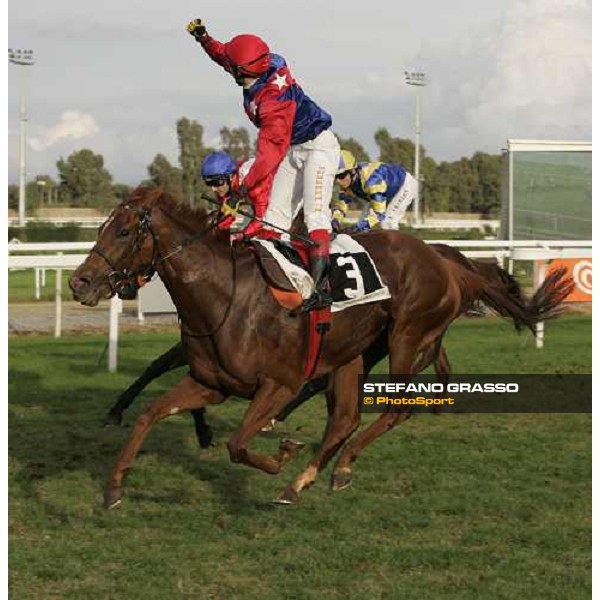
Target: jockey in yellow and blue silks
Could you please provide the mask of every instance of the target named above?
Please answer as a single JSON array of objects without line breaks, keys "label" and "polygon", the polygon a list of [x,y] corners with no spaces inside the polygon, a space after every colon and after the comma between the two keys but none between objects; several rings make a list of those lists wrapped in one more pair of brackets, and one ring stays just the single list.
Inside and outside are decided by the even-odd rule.
[{"label": "jockey in yellow and blue silks", "polygon": [[357,201],[363,204],[368,203],[368,211],[355,225],[345,231],[366,231],[379,225],[384,229],[397,229],[400,221],[406,210],[417,195],[417,181],[403,166],[379,162],[358,163],[352,153],[342,149],[336,181],[340,189],[339,197],[332,203],[333,215],[332,227],[336,230],[340,230],[340,225],[346,214],[350,205]]}]

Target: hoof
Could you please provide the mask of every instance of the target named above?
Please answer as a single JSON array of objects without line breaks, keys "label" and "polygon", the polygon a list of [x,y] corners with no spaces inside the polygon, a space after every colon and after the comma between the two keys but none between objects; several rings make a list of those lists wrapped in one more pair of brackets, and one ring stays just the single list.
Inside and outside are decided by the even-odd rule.
[{"label": "hoof", "polygon": [[332,473],[331,480],[331,491],[338,491],[348,487],[352,481],[352,473],[350,469],[343,469],[343,470]]},{"label": "hoof", "polygon": [[271,419],[269,423],[263,427],[259,430],[263,433],[267,433],[273,431],[275,427],[276,419]]},{"label": "hoof", "polygon": [[272,502],[276,504],[289,505],[298,503],[299,499],[299,495],[290,484],[280,492],[276,499]]},{"label": "hoof", "polygon": [[293,457],[297,456],[301,450],[305,447],[306,443],[293,439],[287,438],[281,440],[280,443],[279,450],[282,452],[289,453]]},{"label": "hoof", "polygon": [[106,488],[104,495],[104,509],[112,509],[117,507],[122,501],[122,496],[123,496],[121,488]]},{"label": "hoof", "polygon": [[104,427],[117,427],[121,426],[122,422],[122,413],[114,413],[108,412],[104,419]]},{"label": "hoof", "polygon": [[210,448],[212,443],[213,435],[213,431],[209,429],[197,434],[197,437],[200,448],[205,449]]}]

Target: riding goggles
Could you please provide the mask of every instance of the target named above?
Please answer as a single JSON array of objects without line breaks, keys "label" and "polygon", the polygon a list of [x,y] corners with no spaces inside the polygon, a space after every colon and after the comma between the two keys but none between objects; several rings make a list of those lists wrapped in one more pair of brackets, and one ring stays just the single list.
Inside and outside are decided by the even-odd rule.
[{"label": "riding goggles", "polygon": [[261,76],[265,71],[263,70],[253,70],[251,67],[260,61],[264,60],[270,53],[266,53],[261,55],[255,59],[247,63],[239,65],[236,65],[230,62],[230,69],[236,80],[246,78],[256,78]]},{"label": "riding goggles", "polygon": [[215,177],[210,177],[204,178],[205,184],[209,187],[219,187],[229,182],[230,180],[228,176],[217,176]]}]

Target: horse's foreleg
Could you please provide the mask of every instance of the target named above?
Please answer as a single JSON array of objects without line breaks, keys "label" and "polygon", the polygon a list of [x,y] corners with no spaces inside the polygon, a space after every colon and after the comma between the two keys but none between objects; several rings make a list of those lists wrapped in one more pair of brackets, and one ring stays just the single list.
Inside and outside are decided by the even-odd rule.
[{"label": "horse's foreleg", "polygon": [[241,425],[234,433],[227,444],[231,460],[235,462],[240,462],[271,474],[277,474],[285,464],[291,460],[304,445],[290,440],[282,440],[278,455],[259,455],[248,450],[247,446],[251,439],[273,418],[283,409],[293,396],[293,392],[288,388],[276,383],[272,380],[267,380],[259,389],[252,401],[244,417]]},{"label": "horse's foreleg", "polygon": [[328,463],[338,450],[359,425],[360,421],[358,406],[358,377],[363,371],[363,358],[359,356],[351,362],[336,370],[333,375],[333,388],[327,391],[328,421],[324,436],[320,448],[305,470],[289,485],[284,488],[275,501],[279,503],[290,504],[298,501],[300,492],[314,483],[317,475]]},{"label": "horse's foreleg", "polygon": [[145,369],[141,376],[137,379],[124,391],[120,395],[105,417],[104,422],[105,426],[121,425],[123,412],[129,407],[142,390],[154,380],[166,373],[176,368],[184,366],[186,364],[181,343],[178,343],[156,359]]},{"label": "horse's foreleg", "polygon": [[207,388],[199,384],[188,375],[168,392],[155,399],[137,419],[127,442],[120,452],[115,465],[110,475],[105,493],[105,508],[111,508],[117,505],[121,499],[123,478],[130,467],[150,429],[154,424],[163,418],[181,412],[200,408],[208,404],[215,404],[223,401],[224,397],[221,393]]},{"label": "horse's foreleg", "polygon": [[194,422],[196,437],[201,448],[205,449],[210,447],[213,437],[213,432],[206,420],[206,408],[200,408],[191,410]]}]

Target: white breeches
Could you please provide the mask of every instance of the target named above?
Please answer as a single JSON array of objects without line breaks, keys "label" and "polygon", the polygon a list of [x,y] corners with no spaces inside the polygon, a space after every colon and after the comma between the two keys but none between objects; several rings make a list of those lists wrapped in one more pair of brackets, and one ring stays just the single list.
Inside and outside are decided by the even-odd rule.
[{"label": "white breeches", "polygon": [[339,165],[340,148],[337,138],[330,130],[322,131],[314,140],[291,147],[279,166],[274,179],[268,208],[264,219],[278,227],[289,230],[300,208],[304,208],[305,222],[309,232],[318,229],[331,230],[331,215],[330,204],[333,191],[334,177]]},{"label": "white breeches", "polygon": [[391,200],[386,209],[385,218],[381,224],[382,229],[398,229],[400,221],[407,209],[416,197],[418,188],[416,179],[410,174],[406,173],[405,181],[399,191]]}]

